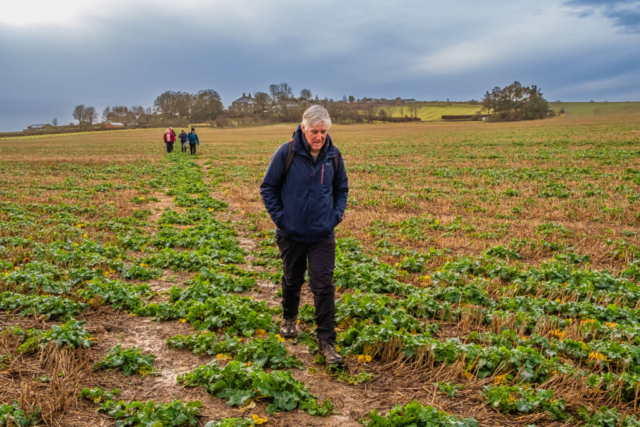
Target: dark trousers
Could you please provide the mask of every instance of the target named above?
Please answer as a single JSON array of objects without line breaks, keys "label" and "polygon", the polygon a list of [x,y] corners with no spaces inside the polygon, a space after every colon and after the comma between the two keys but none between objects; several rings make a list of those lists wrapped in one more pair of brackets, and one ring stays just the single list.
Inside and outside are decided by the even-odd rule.
[{"label": "dark trousers", "polygon": [[167,152],[170,153],[173,151],[173,146],[174,144],[170,142],[167,142],[166,145]]},{"label": "dark trousers", "polygon": [[196,144],[189,144],[190,149],[190,153],[191,155],[195,155],[196,153]]},{"label": "dark trousers", "polygon": [[314,297],[316,329],[316,337],[335,346],[336,334],[334,325],[335,307],[335,288],[333,282],[333,276],[335,265],[335,236],[332,235],[316,243],[301,243],[281,237],[276,238],[283,264],[282,296],[283,295],[282,305],[284,312],[283,319],[289,319],[297,317],[299,308],[301,288],[304,282],[308,261],[309,275],[309,285]]},{"label": "dark trousers", "polygon": [[181,151],[184,153],[188,152],[187,151],[187,144],[185,143],[181,143]]}]

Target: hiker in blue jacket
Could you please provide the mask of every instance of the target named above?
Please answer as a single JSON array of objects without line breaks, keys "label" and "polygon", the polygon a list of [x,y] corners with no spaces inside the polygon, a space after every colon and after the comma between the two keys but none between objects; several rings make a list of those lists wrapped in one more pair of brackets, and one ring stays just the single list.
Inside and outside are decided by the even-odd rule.
[{"label": "hiker in blue jacket", "polygon": [[333,282],[333,275],[335,264],[335,239],[334,228],[341,222],[347,203],[348,181],[341,153],[334,145],[328,133],[332,123],[328,112],[319,105],[314,105],[305,111],[302,122],[294,132],[292,140],[280,147],[273,156],[260,187],[261,195],[266,208],[277,228],[276,235],[283,266],[282,294],[283,322],[279,331],[284,338],[293,338],[297,335],[296,326],[301,288],[304,282],[308,261],[310,289],[314,295],[316,330],[319,351],[324,357],[327,364],[342,363],[342,358],[335,348],[336,333],[334,324],[335,308],[335,288]]},{"label": "hiker in blue jacket", "polygon": [[179,136],[181,143],[181,149],[183,153],[186,153],[187,149],[187,145],[188,135],[183,129]]},{"label": "hiker in blue jacket", "polygon": [[199,145],[199,140],[194,128],[192,127],[190,132],[187,136],[190,149],[190,154],[195,156],[196,152],[196,144]]}]

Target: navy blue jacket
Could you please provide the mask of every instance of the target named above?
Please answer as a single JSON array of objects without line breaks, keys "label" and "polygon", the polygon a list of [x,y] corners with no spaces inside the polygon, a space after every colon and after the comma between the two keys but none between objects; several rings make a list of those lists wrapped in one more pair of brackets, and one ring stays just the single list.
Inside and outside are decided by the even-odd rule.
[{"label": "navy blue jacket", "polygon": [[[334,233],[334,228],[340,223],[347,204],[348,188],[348,181],[342,157],[339,151],[334,145],[329,135],[315,162],[310,153],[309,145],[299,125],[293,136],[293,148],[295,155],[289,171],[285,176],[285,166],[289,148],[287,143],[281,146],[273,156],[260,187],[260,192],[266,208],[277,228],[276,235],[296,241],[311,243],[319,241]],[[333,157],[339,157],[338,170],[335,174]]]}]

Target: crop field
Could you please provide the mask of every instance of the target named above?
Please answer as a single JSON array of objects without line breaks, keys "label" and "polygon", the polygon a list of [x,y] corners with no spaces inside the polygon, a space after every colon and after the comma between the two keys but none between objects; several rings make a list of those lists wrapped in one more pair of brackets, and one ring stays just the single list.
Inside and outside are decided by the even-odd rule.
[{"label": "crop field", "polygon": [[640,210],[640,115],[603,115],[599,117],[566,117],[522,123],[428,123],[334,126],[330,133],[344,157],[350,184],[348,209],[336,232],[338,243],[335,277],[339,351],[346,357],[345,367],[325,366],[315,352],[312,294],[304,286],[296,341],[279,337],[281,268],[272,225],[257,190],[272,153],[293,133],[294,125],[224,130],[202,129],[198,156],[164,152],[161,129],[0,141],[0,425],[95,426],[442,426],[640,426]]}]

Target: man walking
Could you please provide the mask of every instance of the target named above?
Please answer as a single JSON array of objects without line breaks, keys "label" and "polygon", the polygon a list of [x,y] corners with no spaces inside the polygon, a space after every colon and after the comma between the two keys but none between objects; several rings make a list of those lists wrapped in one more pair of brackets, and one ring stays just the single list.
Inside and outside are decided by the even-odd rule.
[{"label": "man walking", "polygon": [[195,156],[196,152],[196,144],[199,145],[199,139],[197,134],[196,133],[195,128],[191,127],[191,131],[188,135],[188,141],[190,149],[190,154]]},{"label": "man walking", "polygon": [[316,331],[319,351],[324,357],[327,364],[342,363],[342,358],[335,348],[336,333],[334,324],[335,306],[335,288],[333,282],[335,259],[335,239],[334,228],[340,223],[347,204],[348,182],[343,160],[339,150],[335,147],[328,133],[332,123],[328,112],[318,104],[304,111],[302,122],[294,132],[293,139],[279,148],[272,158],[260,188],[261,194],[266,208],[277,227],[276,236],[283,264],[282,305],[284,312],[280,333],[285,338],[297,337],[296,322],[300,300],[300,293],[308,263],[310,288],[314,296]]},{"label": "man walking", "polygon": [[181,149],[182,153],[186,153],[187,151],[187,141],[188,137],[187,133],[183,129],[179,136],[181,144]]}]

